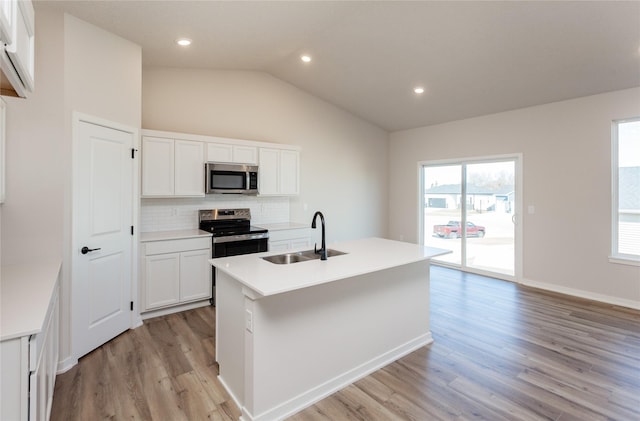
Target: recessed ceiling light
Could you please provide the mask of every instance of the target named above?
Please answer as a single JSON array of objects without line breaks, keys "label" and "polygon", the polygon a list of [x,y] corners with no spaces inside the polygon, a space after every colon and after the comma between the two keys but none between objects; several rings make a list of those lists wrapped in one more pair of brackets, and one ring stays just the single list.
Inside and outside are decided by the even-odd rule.
[{"label": "recessed ceiling light", "polygon": [[420,94],[424,93],[424,88],[422,87],[416,87],[415,86],[414,91],[416,94]]},{"label": "recessed ceiling light", "polygon": [[181,46],[189,46],[192,42],[192,40],[187,38],[181,38],[177,40],[176,43]]},{"label": "recessed ceiling light", "polygon": [[303,55],[299,58],[304,62],[307,63],[311,62],[312,58],[308,55]]}]

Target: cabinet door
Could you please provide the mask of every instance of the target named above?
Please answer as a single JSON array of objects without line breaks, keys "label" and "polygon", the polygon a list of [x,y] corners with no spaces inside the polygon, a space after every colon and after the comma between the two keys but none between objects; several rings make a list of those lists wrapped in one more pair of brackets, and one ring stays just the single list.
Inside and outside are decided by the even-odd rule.
[{"label": "cabinet door", "polygon": [[53,396],[58,358],[59,334],[59,306],[57,285],[53,293],[42,331],[29,337],[29,368],[24,371],[30,371],[29,378],[28,407],[29,421],[46,420],[51,408]]},{"label": "cabinet door", "polygon": [[286,251],[290,249],[291,247],[291,242],[288,240],[273,240],[269,239],[269,243],[268,244],[270,253],[271,252],[282,251]]},{"label": "cabinet door", "polygon": [[[24,90],[20,95],[25,97],[27,92],[32,92],[34,88],[35,64],[35,29],[34,10],[31,0],[22,0],[17,2],[15,25],[13,32],[13,39],[11,44],[6,46],[6,51],[10,58],[11,62],[17,73]],[[18,91],[16,84],[14,84],[14,88]]]},{"label": "cabinet door", "polygon": [[174,194],[177,196],[204,196],[204,146],[203,142],[179,140],[175,140],[175,187]]},{"label": "cabinet door", "polygon": [[13,36],[14,22],[15,18],[14,9],[17,5],[17,2],[13,0],[0,0],[0,40],[2,44],[11,44],[13,40]]},{"label": "cabinet door", "polygon": [[2,392],[0,395],[0,420],[28,420],[30,383],[29,354],[28,336],[21,337],[0,342],[0,366],[2,370],[0,373],[0,389]]},{"label": "cabinet door", "polygon": [[286,195],[294,195],[299,194],[299,155],[298,151],[282,150],[280,153],[280,162],[279,193]]},{"label": "cabinet door", "polygon": [[142,144],[142,196],[174,196],[174,140],[165,138],[143,137]]},{"label": "cabinet door", "polygon": [[260,175],[259,180],[260,186],[259,193],[262,195],[295,195],[299,194],[299,152],[292,150],[286,150],[266,148],[260,148],[260,158],[259,167]]},{"label": "cabinet door", "polygon": [[225,144],[207,143],[207,162],[233,162],[233,149],[232,145]]},{"label": "cabinet door", "polygon": [[311,238],[309,237],[305,237],[307,238],[300,238],[292,239],[291,242],[291,246],[292,248],[296,248],[311,247],[312,245]]},{"label": "cabinet door", "polygon": [[262,195],[274,195],[279,193],[278,184],[279,186],[279,149],[260,148],[259,157],[259,193]]},{"label": "cabinet door", "polygon": [[198,299],[209,298],[211,295],[211,280],[212,266],[207,262],[211,257],[211,252],[209,248],[204,250],[198,250],[187,252],[182,252],[180,256],[180,301],[184,302]]},{"label": "cabinet door", "polygon": [[179,299],[180,253],[171,253],[145,257],[145,274],[144,279],[145,283],[144,287],[145,295],[145,308],[146,310],[178,303]]},{"label": "cabinet door", "polygon": [[258,164],[257,148],[249,146],[233,146],[233,162],[239,163]]},{"label": "cabinet door", "polygon": [[49,414],[53,401],[53,395],[55,387],[58,360],[59,358],[59,298],[56,293],[54,305],[54,310],[52,313],[49,331],[48,335],[50,336],[46,352],[47,363],[48,369],[46,379],[46,400],[44,405],[45,409],[45,414]]}]

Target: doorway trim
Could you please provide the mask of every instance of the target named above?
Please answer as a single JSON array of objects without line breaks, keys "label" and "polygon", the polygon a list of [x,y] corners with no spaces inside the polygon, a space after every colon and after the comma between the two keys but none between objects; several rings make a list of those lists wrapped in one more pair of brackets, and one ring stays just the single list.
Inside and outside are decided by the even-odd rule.
[{"label": "doorway trim", "polygon": [[432,261],[433,264],[450,267],[468,272],[518,283],[522,283],[523,277],[523,199],[524,195],[523,182],[523,170],[524,162],[522,153],[505,154],[481,156],[420,161],[417,163],[418,195],[417,223],[419,244],[425,245],[424,217],[425,199],[424,188],[425,190],[423,168],[426,166],[482,163],[487,162],[505,160],[515,160],[515,183],[516,193],[514,217],[515,228],[514,231],[514,276],[471,268],[465,267],[460,267]]}]

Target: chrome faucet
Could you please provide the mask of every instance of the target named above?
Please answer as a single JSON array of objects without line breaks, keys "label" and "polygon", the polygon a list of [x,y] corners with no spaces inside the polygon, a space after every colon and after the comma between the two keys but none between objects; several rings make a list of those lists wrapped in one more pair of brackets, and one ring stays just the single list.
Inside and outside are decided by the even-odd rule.
[{"label": "chrome faucet", "polygon": [[314,253],[321,255],[321,260],[327,260],[327,251],[325,238],[325,222],[323,214],[319,211],[316,211],[313,217],[311,228],[314,229],[316,228],[316,222],[317,216],[320,216],[322,227],[322,240],[321,249],[317,250],[317,244],[314,244]]}]

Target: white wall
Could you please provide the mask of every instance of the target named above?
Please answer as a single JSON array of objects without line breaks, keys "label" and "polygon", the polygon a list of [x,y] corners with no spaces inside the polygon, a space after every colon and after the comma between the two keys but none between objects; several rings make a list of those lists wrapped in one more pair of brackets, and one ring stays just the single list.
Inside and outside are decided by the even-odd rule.
[{"label": "white wall", "polygon": [[609,263],[611,220],[611,122],[615,119],[640,116],[640,88],[635,88],[427,127],[393,133],[390,137],[390,201],[396,213],[391,219],[389,229],[390,237],[416,241],[418,237],[417,219],[418,209],[417,162],[422,161],[517,153],[523,153],[524,206],[535,205],[535,214],[522,213],[524,250],[523,275],[525,283],[583,296],[640,308],[640,267]]},{"label": "white wall", "polygon": [[141,49],[138,45],[69,15],[65,15],[65,100],[67,111],[77,111],[136,128],[140,128],[141,118]]},{"label": "white wall", "polygon": [[7,98],[7,199],[2,211],[2,264],[32,262],[38,258],[49,257],[62,259],[61,317],[61,361],[70,356],[70,277],[71,209],[71,167],[72,163],[71,112],[78,111],[139,129],[141,118],[141,48],[134,44],[70,16],[48,9],[44,3],[38,2],[36,6],[36,90],[28,99]]},{"label": "white wall", "polygon": [[322,210],[326,218],[328,242],[372,236],[385,236],[387,231],[387,169],[388,133],[340,109],[264,73],[243,71],[223,71],[165,68],[143,68],[143,111],[142,124],[143,128],[290,144],[301,146],[301,196],[290,200],[292,222],[310,223],[315,210]]},{"label": "white wall", "polygon": [[[97,117],[136,129],[141,126],[141,48],[137,45],[69,15],[64,15],[64,30],[65,50],[64,54],[65,92],[65,123],[66,145],[70,162],[66,182],[64,249],[62,298],[70,299],[71,293],[71,254],[75,252],[71,250],[72,204],[70,191],[72,183],[71,173],[72,163],[71,129],[72,113],[77,112]],[[63,302],[61,307],[63,316],[71,317],[71,308]],[[71,356],[71,347],[61,354],[61,360]],[[62,336],[66,343],[70,347],[70,336]],[[64,327],[68,328],[71,324],[65,320]]]},{"label": "white wall", "polygon": [[7,104],[6,143],[6,183],[7,193],[2,215],[2,263],[7,264],[27,262],[39,257],[62,258],[63,242],[63,198],[65,194],[65,179],[70,159],[69,151],[64,137],[63,80],[63,61],[64,41],[62,29],[63,14],[36,13],[36,46],[35,91],[26,99],[4,97]]}]

